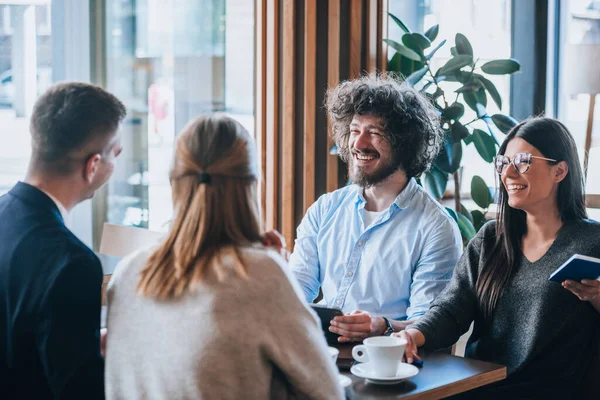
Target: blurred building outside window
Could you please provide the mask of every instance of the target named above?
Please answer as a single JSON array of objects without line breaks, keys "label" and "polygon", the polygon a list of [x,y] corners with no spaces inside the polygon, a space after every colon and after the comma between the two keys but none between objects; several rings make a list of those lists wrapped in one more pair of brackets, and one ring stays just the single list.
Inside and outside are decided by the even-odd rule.
[{"label": "blurred building outside window", "polygon": [[0,127],[0,195],[4,194],[18,181],[24,178],[31,153],[31,141],[29,131],[29,120],[35,101],[52,83],[51,12],[51,0],[37,0],[30,3],[9,1],[0,1]]},{"label": "blurred building outside window", "polygon": [[252,133],[254,125],[254,1],[246,0],[114,0],[106,3],[106,61],[107,89],[123,100],[128,109],[128,117],[123,126],[123,151],[113,178],[109,183],[104,220],[116,224],[142,227],[162,231],[166,230],[172,216],[171,192],[168,176],[177,135],[188,122],[199,115],[222,112],[234,117]]}]

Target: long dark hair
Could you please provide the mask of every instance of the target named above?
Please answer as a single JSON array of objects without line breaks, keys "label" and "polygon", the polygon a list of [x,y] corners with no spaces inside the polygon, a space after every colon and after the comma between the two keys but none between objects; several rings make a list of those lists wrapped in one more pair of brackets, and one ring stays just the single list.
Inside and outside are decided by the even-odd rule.
[{"label": "long dark hair", "polygon": [[[563,221],[587,219],[585,204],[584,180],[574,139],[566,127],[560,122],[554,119],[545,117],[536,117],[524,121],[516,125],[509,133],[500,147],[498,154],[503,155],[509,142],[515,138],[521,138],[539,150],[544,157],[566,162],[568,169],[567,177],[558,184],[557,202],[560,216]],[[498,188],[498,202],[499,208],[496,221],[496,241],[492,251],[484,265],[476,285],[476,292],[479,304],[486,320],[492,316],[495,307],[507,284],[516,271],[521,260],[521,240],[527,229],[526,222],[526,213],[522,210],[512,208],[508,204],[508,194],[503,184],[499,181]]]}]

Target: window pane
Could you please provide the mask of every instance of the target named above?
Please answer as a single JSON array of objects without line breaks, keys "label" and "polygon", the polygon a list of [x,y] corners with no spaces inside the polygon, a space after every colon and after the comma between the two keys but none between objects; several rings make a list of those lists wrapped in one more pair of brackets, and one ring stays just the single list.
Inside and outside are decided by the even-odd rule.
[{"label": "window pane", "polygon": [[18,180],[22,180],[26,172],[31,153],[31,144],[29,132],[29,121],[35,101],[52,83],[51,50],[50,0],[44,3],[39,1],[34,5],[0,5],[0,127],[0,177],[0,196],[8,191]]},{"label": "window pane", "polygon": [[[564,121],[574,136],[578,146],[580,158],[583,164],[586,132],[590,102],[590,94],[600,93],[600,74],[598,70],[598,61],[600,61],[600,2],[587,0],[568,0],[564,13],[566,45],[561,53],[560,67],[559,118]],[[592,141],[590,153],[587,182],[587,192],[596,194],[600,193],[600,142],[596,139]],[[600,125],[600,108],[596,105],[594,124],[595,138],[600,137],[598,129]]]},{"label": "window pane", "polygon": [[165,230],[172,215],[171,195],[168,176],[176,135],[192,119],[199,115],[215,112],[225,112],[239,120],[249,131],[253,132],[254,1],[245,0],[121,0],[107,2],[107,88],[124,101],[128,109],[128,117],[123,126],[123,151],[115,174],[109,184],[108,205],[106,219],[111,223]]},{"label": "window pane", "polygon": [[[479,59],[478,67],[491,59],[511,58],[511,0],[426,0],[422,1],[400,0],[390,2],[390,12],[398,17],[414,32],[424,32],[433,25],[439,24],[439,35],[433,45],[436,45],[444,39],[448,41],[432,58],[433,72],[444,65],[451,57],[450,49],[454,45],[456,32],[465,35],[472,45],[475,59]],[[495,174],[492,165],[484,161],[478,153],[473,144],[467,146],[463,144],[462,192],[469,192],[471,179],[475,175],[481,176],[489,186],[495,186]],[[490,115],[500,112],[510,114],[509,102],[510,86],[510,76],[496,75],[486,75],[495,85],[502,99],[502,108],[501,112],[489,96],[487,100],[487,110]],[[403,31],[390,19],[389,24],[389,37],[396,40],[402,37]],[[446,82],[442,87],[447,94],[459,88],[462,84]],[[465,116],[461,119],[466,123],[477,117],[469,107],[465,107]],[[487,126],[482,122],[477,122],[471,125],[487,132]],[[501,140],[503,135],[497,130],[496,137]],[[453,96],[449,101],[455,101]],[[448,188],[454,187],[449,183]],[[390,56],[395,52],[390,51]]]}]

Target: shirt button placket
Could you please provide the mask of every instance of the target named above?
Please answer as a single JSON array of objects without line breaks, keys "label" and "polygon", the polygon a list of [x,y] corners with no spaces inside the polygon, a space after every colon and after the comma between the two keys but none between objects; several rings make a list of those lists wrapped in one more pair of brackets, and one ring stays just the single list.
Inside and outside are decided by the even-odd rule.
[{"label": "shirt button placket", "polygon": [[360,254],[365,243],[364,239],[357,242],[355,248],[353,249],[348,269],[342,282],[338,295],[336,296],[335,305],[339,307],[344,303],[344,300],[351,283],[360,259],[362,254]]},{"label": "shirt button placket", "polygon": [[335,303],[338,307],[342,305],[345,297],[352,281],[354,274],[359,262],[361,249],[364,245],[364,240],[362,240],[357,242],[352,254],[348,269],[342,282],[341,289],[336,299]]}]

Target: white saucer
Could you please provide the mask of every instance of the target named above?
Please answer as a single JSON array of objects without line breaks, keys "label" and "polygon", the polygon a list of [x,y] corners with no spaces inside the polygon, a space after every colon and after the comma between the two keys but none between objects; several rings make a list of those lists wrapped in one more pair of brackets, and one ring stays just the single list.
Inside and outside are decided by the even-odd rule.
[{"label": "white saucer", "polygon": [[338,376],[338,384],[343,387],[347,387],[348,386],[352,383],[352,379],[350,377],[340,374]]},{"label": "white saucer", "polygon": [[399,366],[396,376],[390,377],[384,377],[378,376],[373,372],[369,361],[364,363],[359,363],[351,367],[351,373],[361,378],[365,378],[369,382],[380,384],[386,384],[390,385],[399,383],[412,377],[419,373],[419,369],[411,364],[403,363]]}]

